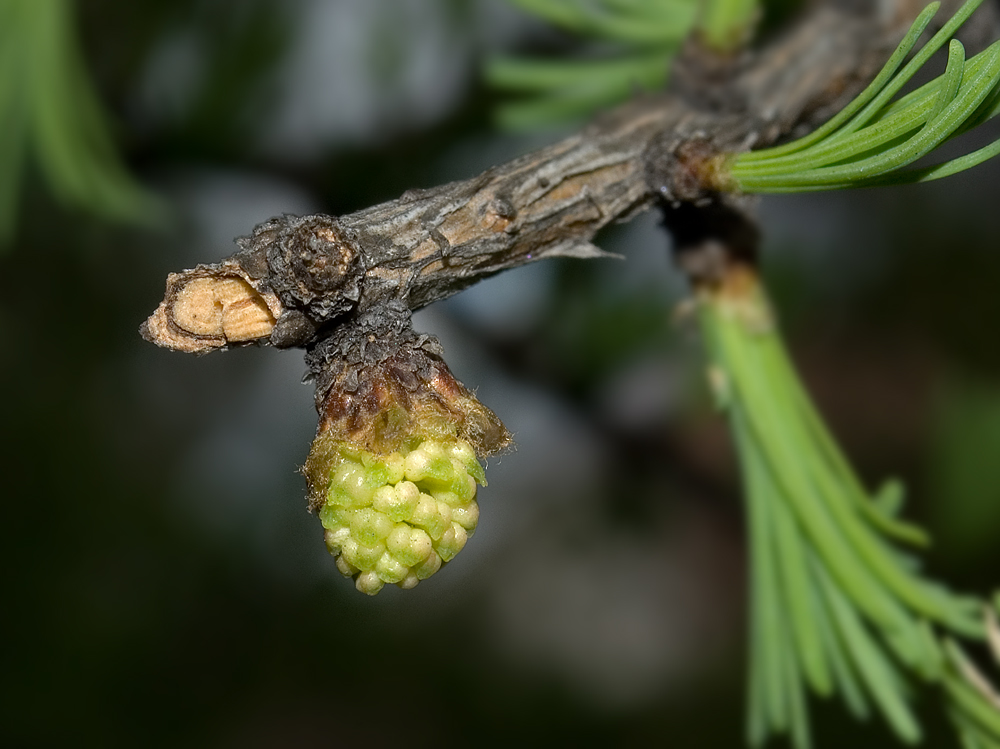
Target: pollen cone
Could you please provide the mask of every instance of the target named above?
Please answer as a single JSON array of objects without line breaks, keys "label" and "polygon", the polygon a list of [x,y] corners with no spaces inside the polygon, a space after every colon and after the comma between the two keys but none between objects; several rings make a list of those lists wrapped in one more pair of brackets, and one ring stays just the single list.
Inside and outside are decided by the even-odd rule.
[{"label": "pollen cone", "polygon": [[343,575],[355,578],[357,590],[374,596],[387,582],[408,589],[434,574],[463,548],[478,523],[477,485],[487,484],[479,459],[509,447],[512,438],[497,416],[451,375],[435,340],[411,335],[390,345],[373,337],[368,343],[377,351],[325,352],[317,394],[319,429],[304,469],[308,484],[310,508],[319,514],[328,548]]}]

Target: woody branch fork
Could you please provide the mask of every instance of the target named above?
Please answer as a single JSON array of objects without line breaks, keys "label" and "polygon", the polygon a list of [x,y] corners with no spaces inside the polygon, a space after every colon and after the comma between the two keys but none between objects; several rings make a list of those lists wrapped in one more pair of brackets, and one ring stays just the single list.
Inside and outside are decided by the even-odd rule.
[{"label": "woody branch fork", "polygon": [[397,199],[343,216],[282,216],[258,225],[249,236],[237,239],[238,252],[219,262],[169,275],[164,300],[140,330],[146,339],[170,349],[198,354],[248,344],[306,348],[309,373],[315,382],[321,429],[334,423],[369,450],[390,449],[406,425],[387,425],[386,405],[397,401],[433,403],[439,412],[452,415],[458,433],[481,457],[509,446],[510,436],[501,423],[450,375],[436,340],[412,331],[410,313],[504,270],[550,257],[596,258],[607,255],[590,241],[601,228],[659,204],[683,269],[697,282],[712,281],[732,259],[753,260],[757,239],[751,198],[715,191],[714,155],[756,149],[809,130],[840,108],[868,83],[922,6],[913,0],[885,0],[871,3],[833,2],[812,5],[790,29],[762,49],[725,60],[690,42],[676,64],[671,88],[659,95],[640,97],[602,116],[572,137],[463,181],[407,192]]}]

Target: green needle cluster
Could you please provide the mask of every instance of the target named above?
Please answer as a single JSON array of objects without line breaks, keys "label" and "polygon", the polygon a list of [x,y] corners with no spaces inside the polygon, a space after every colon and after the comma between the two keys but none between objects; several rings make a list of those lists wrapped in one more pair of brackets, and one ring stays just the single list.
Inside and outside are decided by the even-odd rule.
[{"label": "green needle cluster", "polygon": [[695,23],[699,8],[698,0],[511,0],[519,7],[573,34],[589,38],[604,46],[597,53],[576,59],[543,59],[496,57],[487,62],[484,73],[487,83],[496,89],[522,95],[522,99],[503,103],[495,110],[498,126],[508,130],[525,130],[561,123],[584,116],[624,100],[638,91],[660,90],[665,84],[673,57]]},{"label": "green needle cluster", "polygon": [[575,35],[591,39],[598,44],[574,59],[541,59],[498,57],[488,60],[484,73],[487,83],[498,90],[521,95],[521,99],[502,103],[496,110],[497,125],[506,130],[524,130],[564,123],[620,102],[641,91],[655,91],[664,88],[673,59],[684,40],[694,33],[706,47],[727,55],[748,43],[760,15],[761,0],[510,0],[519,7]]},{"label": "green needle cluster", "polygon": [[[823,126],[807,136],[784,145],[729,157],[728,170],[731,186],[748,193],[785,193],[931,181],[968,169],[1000,153],[1000,140],[964,156],[931,166],[905,169],[953,138],[994,117],[1000,110],[1000,41],[967,61],[962,43],[950,38],[983,1],[970,0],[904,65],[905,60],[939,8],[939,3],[930,4],[919,16],[877,77],[860,95]],[[948,44],[948,60],[945,72],[934,80],[899,98],[894,98],[937,50]]]},{"label": "green needle cluster", "polygon": [[330,466],[326,504],[319,510],[328,549],[337,559],[337,566],[345,576],[355,577],[357,590],[375,596],[387,582],[408,590],[435,573],[462,549],[476,528],[479,512],[476,498],[477,483],[485,485],[484,473],[472,447],[462,439],[422,440],[405,453],[395,452],[386,456],[377,456],[342,441]]},{"label": "green needle cluster", "polygon": [[750,38],[760,16],[762,3],[757,0],[703,0],[701,14],[698,25],[701,39],[708,47],[721,52],[727,52],[741,48]]},{"label": "green needle cluster", "polygon": [[[1000,695],[984,676],[979,672],[965,653],[954,641],[948,640],[945,645],[949,661],[943,684],[948,698],[948,713],[959,735],[963,749],[1000,749]],[[996,663],[1000,666],[1000,632],[995,615],[991,613],[986,618],[991,647]]]},{"label": "green needle cluster", "polygon": [[9,239],[14,229],[21,183],[28,155],[33,157],[53,194],[61,203],[111,220],[146,223],[159,217],[163,208],[137,185],[121,163],[98,99],[87,76],[73,28],[71,0],[3,0],[0,4],[0,134],[0,243]]},{"label": "green needle cluster", "polygon": [[[701,318],[708,346],[715,389],[731,423],[746,488],[751,555],[751,640],[749,741],[760,747],[772,733],[789,733],[798,749],[811,746],[806,691],[821,697],[839,696],[859,720],[876,710],[903,742],[918,743],[922,733],[912,708],[911,678],[964,691],[964,682],[950,677],[949,656],[938,632],[979,640],[985,636],[983,601],[955,594],[925,576],[913,551],[930,543],[924,531],[898,518],[904,496],[900,485],[891,482],[873,496],[865,490],[825,427],[794,371],[773,323],[764,294],[751,271],[744,271],[725,287],[701,292]],[[1000,712],[991,719],[995,728]]]},{"label": "green needle cluster", "polygon": [[698,0],[511,0],[524,10],[576,34],[640,45],[673,44],[683,38],[685,29],[689,27],[698,9]]}]

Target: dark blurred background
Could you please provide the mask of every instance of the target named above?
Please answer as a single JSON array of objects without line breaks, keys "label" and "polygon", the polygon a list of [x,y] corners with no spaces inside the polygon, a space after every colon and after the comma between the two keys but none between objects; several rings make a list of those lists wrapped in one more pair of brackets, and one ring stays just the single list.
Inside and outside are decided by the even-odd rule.
[{"label": "dark blurred background", "polygon": [[[300,352],[251,348],[197,358],[159,350],[139,339],[137,327],[161,299],[166,273],[228,255],[234,238],[278,212],[344,214],[413,189],[464,177],[558,138],[559,132],[501,135],[490,124],[493,96],[477,77],[484,55],[564,43],[501,0],[83,0],[73,17],[87,67],[131,172],[168,207],[160,229],[125,228],[61,206],[28,159],[14,232],[0,259],[0,361],[4,575],[0,737],[7,746],[446,746],[508,742],[616,746],[738,747],[742,746],[745,576],[740,490],[725,427],[708,402],[694,320],[677,312],[686,295],[654,213],[604,233],[597,241],[627,261],[556,261],[508,272],[418,314],[417,326],[440,337],[454,371],[516,434],[518,451],[490,461],[477,537],[447,569],[415,589],[364,597],[334,569],[298,473],[316,425]],[[760,208],[767,238],[764,267],[799,366],[838,436],[869,484],[895,474],[910,486],[910,513],[937,536],[930,568],[954,585],[981,592],[1000,585],[1000,161],[938,184],[907,188],[767,199]],[[856,727],[839,705],[819,706],[815,718],[820,746],[885,746],[890,740],[883,726]],[[929,746],[951,746],[950,730],[929,706]],[[972,148],[1000,135],[996,126],[963,142]]]}]

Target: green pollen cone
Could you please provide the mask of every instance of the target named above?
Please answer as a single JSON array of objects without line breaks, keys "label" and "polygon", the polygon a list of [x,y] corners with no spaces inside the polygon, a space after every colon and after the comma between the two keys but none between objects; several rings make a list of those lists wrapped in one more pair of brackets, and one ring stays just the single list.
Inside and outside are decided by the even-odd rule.
[{"label": "green pollen cone", "polygon": [[387,582],[408,590],[433,574],[460,552],[477,526],[479,510],[476,500],[477,483],[485,485],[483,470],[470,443],[456,437],[417,440],[411,449],[378,456],[328,434],[318,438],[329,443],[318,447],[329,459],[326,499],[319,512],[329,552],[336,558],[338,568],[346,576],[355,577],[357,590],[375,596]]}]

